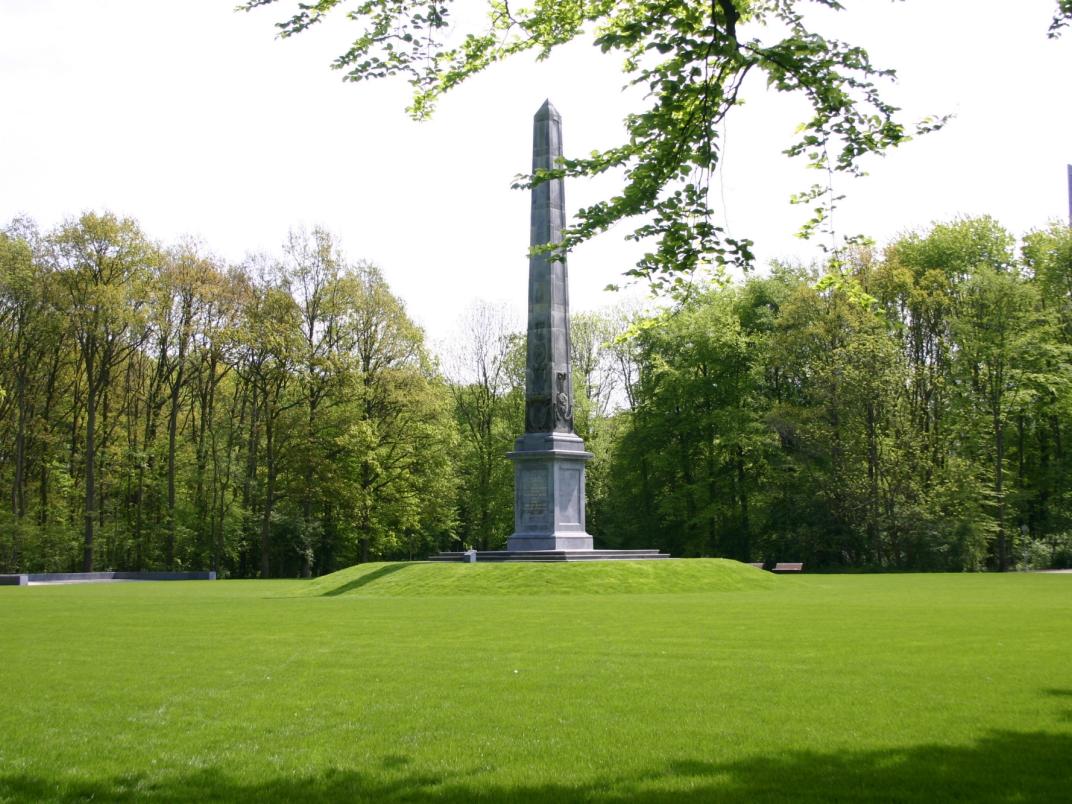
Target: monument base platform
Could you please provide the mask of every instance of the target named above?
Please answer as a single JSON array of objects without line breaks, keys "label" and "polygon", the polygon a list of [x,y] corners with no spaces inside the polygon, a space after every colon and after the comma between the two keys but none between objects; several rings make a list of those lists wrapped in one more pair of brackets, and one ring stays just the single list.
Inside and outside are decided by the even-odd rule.
[{"label": "monument base platform", "polygon": [[512,535],[507,542],[505,550],[509,552],[523,553],[536,552],[573,552],[592,551],[594,548],[592,535],[577,532],[562,534]]},{"label": "monument base platform", "polygon": [[654,549],[632,550],[609,550],[587,549],[585,550],[534,550],[528,551],[514,550],[453,552],[443,552],[429,557],[428,561],[445,562],[473,562],[477,563],[494,562],[567,562],[623,560],[659,560],[672,558],[669,554],[662,553]]}]

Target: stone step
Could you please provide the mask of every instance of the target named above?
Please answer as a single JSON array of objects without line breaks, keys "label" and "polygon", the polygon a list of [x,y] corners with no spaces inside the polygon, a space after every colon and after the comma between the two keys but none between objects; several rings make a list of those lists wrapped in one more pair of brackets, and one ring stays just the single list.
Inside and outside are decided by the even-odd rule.
[{"label": "stone step", "polygon": [[[476,551],[476,563],[499,562],[558,562],[581,561],[631,560],[659,560],[672,558],[669,554],[662,553],[654,549],[630,550],[594,550],[508,551]],[[427,561],[444,562],[466,562],[471,555],[464,552],[442,552],[428,557]]]}]

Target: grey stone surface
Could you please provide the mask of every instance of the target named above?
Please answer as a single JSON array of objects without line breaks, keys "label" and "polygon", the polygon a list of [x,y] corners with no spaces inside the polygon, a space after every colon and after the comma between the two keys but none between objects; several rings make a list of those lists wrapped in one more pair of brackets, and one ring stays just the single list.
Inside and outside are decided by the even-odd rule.
[{"label": "grey stone surface", "polygon": [[216,580],[216,571],[175,572],[163,571],[158,572],[148,571],[141,572],[119,571],[84,572],[65,573],[30,573],[24,576],[29,584],[52,583],[77,583],[115,581],[172,581],[195,580]]},{"label": "grey stone surface", "polygon": [[653,560],[670,559],[670,555],[654,550],[607,550],[585,549],[577,550],[561,549],[559,550],[532,550],[526,551],[516,550],[494,551],[442,552],[428,559],[437,562],[496,563],[513,562],[557,562],[637,560]]},{"label": "grey stone surface", "polygon": [[[564,256],[553,252],[531,253],[529,263],[525,434],[517,440],[515,450],[509,454],[515,465],[515,527],[507,548],[514,553],[530,551],[592,550],[593,540],[585,529],[585,463],[593,457],[573,430],[572,389],[570,362],[568,275]],[[560,245],[565,224],[563,179],[553,179],[531,189],[531,248]],[[558,113],[547,100],[534,117],[532,171],[557,167],[562,156],[562,122]]]},{"label": "grey stone surface", "polygon": [[510,551],[553,550],[584,550],[593,548],[592,538],[585,530],[585,464],[593,455],[584,449],[583,441],[574,433],[529,433],[518,439],[515,450],[508,455],[515,463],[515,531],[507,544]]},{"label": "grey stone surface", "polygon": [[[526,383],[526,432],[573,432],[572,393],[570,362],[568,275],[565,258],[553,253],[531,254],[529,264]],[[563,179],[554,179],[534,187],[531,192],[530,247],[553,246],[561,243],[565,222]],[[561,117],[548,100],[534,117],[532,171],[555,168],[562,156]]]}]

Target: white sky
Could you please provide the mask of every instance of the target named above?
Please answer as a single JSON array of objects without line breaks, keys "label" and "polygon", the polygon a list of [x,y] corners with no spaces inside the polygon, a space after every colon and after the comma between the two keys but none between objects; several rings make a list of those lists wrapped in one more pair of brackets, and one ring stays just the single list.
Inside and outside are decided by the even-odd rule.
[{"label": "white sky", "polygon": [[[509,189],[511,178],[529,168],[532,115],[547,96],[563,115],[566,152],[577,155],[617,143],[627,109],[617,55],[603,56],[590,45],[577,45],[541,64],[528,57],[500,66],[445,97],[433,121],[415,124],[403,113],[410,96],[404,83],[343,84],[327,64],[358,31],[342,18],[295,39],[277,40],[272,25],[294,7],[293,0],[248,15],[232,12],[238,0],[0,0],[0,223],[26,213],[46,229],[87,209],[137,217],[147,234],[166,243],[189,233],[228,260],[239,260],[247,251],[278,251],[290,226],[322,224],[339,236],[348,255],[377,262],[414,317],[436,340],[449,336],[462,308],[479,298],[523,306],[527,279],[528,194]],[[1016,234],[1068,216],[1066,163],[1072,162],[1072,32],[1054,43],[1044,36],[1056,0],[850,0],[834,34],[868,47],[876,64],[897,68],[900,78],[887,95],[912,121],[932,113],[956,113],[949,127],[866,165],[871,176],[838,185],[849,194],[834,223],[841,234],[865,233],[883,242],[905,230],[961,215],[992,214]],[[822,178],[781,156],[805,110],[798,103],[769,93],[756,81],[745,107],[734,111],[726,132],[724,173],[715,181],[714,198],[724,197],[729,234],[753,238],[761,263],[773,258],[811,260],[817,248],[792,236],[806,215],[788,196]],[[569,261],[573,309],[593,309],[618,299],[604,291],[638,256],[623,227],[576,251]],[[571,211],[614,189],[613,184],[584,185],[574,180],[565,191]]]}]

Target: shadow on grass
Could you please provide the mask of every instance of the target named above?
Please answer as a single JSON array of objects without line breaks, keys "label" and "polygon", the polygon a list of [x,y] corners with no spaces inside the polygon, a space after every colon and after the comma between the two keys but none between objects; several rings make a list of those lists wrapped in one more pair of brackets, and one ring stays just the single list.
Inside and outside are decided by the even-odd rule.
[{"label": "shadow on grass", "polygon": [[[1072,698],[1072,689],[1054,688],[1043,690],[1047,695],[1064,698]],[[1059,716],[1062,721],[1072,723],[1072,710],[1066,710]]]},{"label": "shadow on grass", "polygon": [[333,589],[324,592],[321,596],[337,596],[358,589],[376,581],[386,576],[404,569],[410,566],[408,563],[393,563],[367,573],[353,580]]},{"label": "shadow on grass", "polygon": [[379,764],[356,770],[330,768],[317,775],[266,776],[254,781],[236,779],[216,768],[157,778],[134,775],[89,780],[14,774],[0,776],[0,800],[29,801],[205,801],[383,801],[486,802],[639,801],[643,802],[774,801],[897,801],[924,802],[953,800],[987,802],[1066,800],[1072,781],[1072,734],[995,732],[973,745],[959,747],[927,745],[889,751],[797,752],[719,763],[687,758],[639,772],[622,773],[609,766],[599,777],[576,783],[554,781],[559,775],[553,767],[546,768],[547,782],[507,784],[477,772],[414,772],[406,769],[418,759],[394,755],[383,758]]}]

